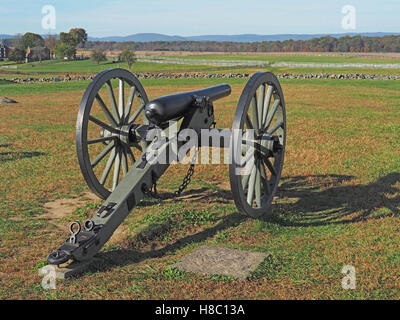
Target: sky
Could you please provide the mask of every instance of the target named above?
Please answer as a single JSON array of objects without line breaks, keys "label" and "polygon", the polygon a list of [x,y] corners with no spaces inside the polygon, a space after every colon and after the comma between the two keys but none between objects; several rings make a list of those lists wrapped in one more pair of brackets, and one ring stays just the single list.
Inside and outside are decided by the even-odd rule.
[{"label": "sky", "polygon": [[[137,33],[158,33],[185,36],[219,34],[303,34],[360,32],[393,32],[400,33],[400,0],[394,0],[239,0],[94,0],[0,0],[0,34],[12,34],[30,32],[42,34],[65,32],[74,27],[83,27],[91,37],[116,36],[124,36]],[[347,5],[355,7],[355,29],[344,29],[342,23],[343,17],[342,8]],[[46,4],[55,7],[55,29],[44,29],[42,21],[45,16],[41,10]]]}]

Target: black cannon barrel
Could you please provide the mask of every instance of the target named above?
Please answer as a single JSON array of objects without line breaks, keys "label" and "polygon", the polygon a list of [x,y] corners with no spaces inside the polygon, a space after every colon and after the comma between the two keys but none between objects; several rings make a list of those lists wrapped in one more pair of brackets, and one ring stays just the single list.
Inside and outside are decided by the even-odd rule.
[{"label": "black cannon barrel", "polygon": [[185,115],[185,114],[192,105],[196,97],[208,97],[212,101],[231,95],[231,87],[227,84],[219,85],[203,89],[186,92],[164,96],[155,99],[146,104],[145,109],[145,114],[149,121],[155,124],[160,124],[171,120],[178,119]]},{"label": "black cannon barrel", "polygon": [[204,96],[209,97],[210,100],[213,101],[217,100],[230,95],[231,93],[231,89],[230,85],[226,84],[221,84],[219,85],[203,89],[202,89],[189,92],[187,93],[190,94],[198,96]]}]

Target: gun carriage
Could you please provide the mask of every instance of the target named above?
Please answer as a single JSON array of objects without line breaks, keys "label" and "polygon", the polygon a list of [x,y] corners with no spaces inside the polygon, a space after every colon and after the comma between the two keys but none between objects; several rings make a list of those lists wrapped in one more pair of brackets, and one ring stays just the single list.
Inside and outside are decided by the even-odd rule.
[{"label": "gun carriage", "polygon": [[[169,95],[149,101],[146,92],[137,78],[127,70],[119,69],[109,69],[97,75],[87,89],[82,99],[77,117],[76,132],[76,146],[79,165],[86,183],[95,194],[105,201],[91,219],[85,221],[82,226],[77,222],[73,222],[70,226],[71,235],[60,248],[50,254],[47,259],[51,265],[60,265],[70,260],[79,261],[88,261],[99,251],[126,217],[147,193],[155,188],[157,182],[181,149],[186,154],[195,147],[210,146],[210,141],[219,141],[220,148],[229,148],[230,159],[229,170],[230,183],[235,203],[240,213],[256,218],[267,213],[279,183],[284,160],[286,136],[286,119],[284,98],[280,84],[276,77],[270,72],[258,72],[250,78],[241,95],[236,110],[231,130],[214,129],[214,102],[231,94],[231,88],[227,83],[204,89]],[[188,130],[196,133],[196,143],[189,145]],[[113,90],[118,86],[118,96]],[[186,182],[178,193],[187,186]]]}]

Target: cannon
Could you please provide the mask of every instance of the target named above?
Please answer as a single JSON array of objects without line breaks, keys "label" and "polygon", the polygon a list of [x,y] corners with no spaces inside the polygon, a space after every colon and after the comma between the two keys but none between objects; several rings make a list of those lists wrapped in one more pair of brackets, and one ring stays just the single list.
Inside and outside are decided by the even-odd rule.
[{"label": "cannon", "polygon": [[272,72],[259,72],[252,75],[244,88],[237,105],[231,130],[215,128],[214,109],[213,102],[231,94],[231,88],[227,83],[208,88],[164,96],[150,101],[143,87],[137,78],[127,70],[117,68],[101,72],[92,81],[83,96],[78,113],[76,127],[76,146],[79,165],[86,183],[95,194],[105,201],[93,216],[82,224],[74,221],[70,226],[71,236],[56,250],[47,257],[48,264],[59,265],[71,260],[80,262],[89,261],[102,247],[135,206],[147,195],[155,193],[157,181],[179,154],[186,156],[191,153],[193,157],[188,173],[178,191],[177,196],[186,188],[192,174],[198,148],[217,144],[221,148],[229,148],[229,178],[234,201],[240,213],[255,218],[267,214],[277,189],[283,167],[286,141],[286,117],[284,96],[278,80]]}]

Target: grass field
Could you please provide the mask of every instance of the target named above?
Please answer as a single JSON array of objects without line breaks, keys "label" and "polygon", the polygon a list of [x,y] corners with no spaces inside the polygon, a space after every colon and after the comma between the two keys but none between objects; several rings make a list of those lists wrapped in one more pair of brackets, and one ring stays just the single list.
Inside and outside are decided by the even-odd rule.
[{"label": "grass field", "polygon": [[[398,63],[399,59],[387,58],[368,57],[348,56],[327,56],[315,54],[313,55],[289,55],[269,54],[226,54],[222,55],[218,54],[212,55],[213,54],[201,55],[185,56],[185,59],[217,60],[246,60],[267,61],[271,63],[280,62],[307,62],[330,63],[370,63],[374,64],[389,63]],[[172,54],[166,56],[181,58],[183,57]]]},{"label": "grass field", "polygon": [[[99,64],[89,60],[72,61],[56,60],[49,61],[37,62],[17,65],[15,69],[8,68],[3,70],[11,73],[2,75],[0,70],[0,78],[7,78],[14,77],[13,72],[19,72],[19,77],[30,76],[36,77],[53,74],[95,74],[106,69],[119,67],[127,69],[128,67],[126,63],[115,63],[111,60]],[[341,57],[312,55],[314,56],[263,55],[225,54],[227,55],[205,55],[187,56],[183,59],[202,60],[247,60],[266,61],[270,63],[280,62],[297,63],[305,62],[320,63],[351,63],[386,64],[396,64],[400,63],[400,59],[396,58],[387,58],[348,56]],[[203,65],[185,65],[170,63],[160,63],[140,62],[134,64],[131,71],[140,73],[145,72],[197,72],[220,73],[251,73],[255,72],[256,68],[243,66],[239,67],[213,66]],[[340,73],[354,73],[400,75],[400,69],[360,68],[350,67],[346,68],[316,67],[309,68],[291,67],[271,67],[270,70],[276,73],[287,72],[298,74],[311,73],[319,73],[324,72],[333,74]],[[171,53],[168,57],[182,58]],[[8,65],[4,61],[1,65]]]},{"label": "grass field", "polygon": [[[44,291],[37,270],[44,265],[47,254],[60,245],[68,236],[67,225],[74,220],[83,221],[94,213],[101,202],[90,196],[79,169],[75,152],[75,121],[80,100],[88,82],[17,84],[0,82],[0,95],[17,100],[18,104],[0,106],[0,259],[0,299],[295,299],[400,299],[400,254],[398,250],[400,239],[400,144],[398,134],[400,130],[399,81],[342,80],[282,80],[282,85],[287,105],[288,137],[283,177],[277,196],[272,205],[273,216],[268,219],[247,219],[238,214],[230,192],[227,165],[198,165],[191,184],[182,197],[163,201],[147,199],[134,209],[98,256],[100,260],[91,267],[88,273],[71,280],[57,282],[57,290]],[[171,265],[196,248],[205,244],[270,253],[271,257],[260,266],[247,281],[218,276],[202,276],[173,269]],[[217,128],[230,128],[238,99],[247,80],[243,79],[147,79],[142,82],[150,98],[166,94],[208,86],[227,81],[232,87],[232,95],[215,103]],[[161,179],[159,188],[164,192],[173,191],[180,185],[188,166],[172,165]],[[356,270],[357,281],[355,290],[345,290],[341,288],[342,268],[352,264]],[[70,202],[78,204],[61,214],[53,215],[46,210],[48,203],[56,201],[63,207]],[[68,64],[56,70],[40,68],[43,72],[67,72]],[[88,72],[97,72],[96,67],[88,64]]]}]

